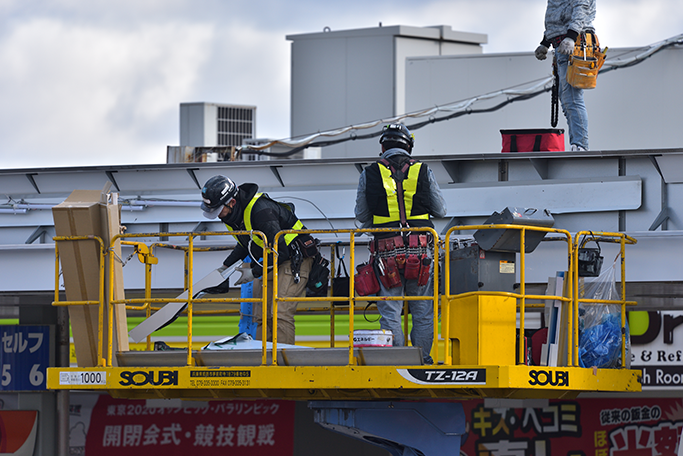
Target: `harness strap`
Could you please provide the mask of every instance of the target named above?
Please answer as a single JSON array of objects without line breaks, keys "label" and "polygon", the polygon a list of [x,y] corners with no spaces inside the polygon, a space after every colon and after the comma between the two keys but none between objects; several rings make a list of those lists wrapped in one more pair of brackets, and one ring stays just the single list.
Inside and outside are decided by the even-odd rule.
[{"label": "harness strap", "polygon": [[405,206],[403,184],[403,180],[406,178],[406,173],[410,166],[415,163],[415,160],[411,159],[404,164],[400,171],[401,175],[397,175],[396,169],[391,165],[389,161],[383,158],[379,161],[392,171],[392,177],[395,181],[397,185],[397,190],[400,219],[400,223],[404,228],[408,226]]}]

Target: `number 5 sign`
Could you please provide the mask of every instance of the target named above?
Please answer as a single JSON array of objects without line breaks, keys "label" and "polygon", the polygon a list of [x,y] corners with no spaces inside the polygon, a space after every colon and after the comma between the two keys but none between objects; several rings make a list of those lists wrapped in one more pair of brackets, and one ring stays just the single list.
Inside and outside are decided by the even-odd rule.
[{"label": "number 5 sign", "polygon": [[46,370],[50,363],[50,326],[16,326],[0,326],[0,390],[8,391],[46,390]]}]

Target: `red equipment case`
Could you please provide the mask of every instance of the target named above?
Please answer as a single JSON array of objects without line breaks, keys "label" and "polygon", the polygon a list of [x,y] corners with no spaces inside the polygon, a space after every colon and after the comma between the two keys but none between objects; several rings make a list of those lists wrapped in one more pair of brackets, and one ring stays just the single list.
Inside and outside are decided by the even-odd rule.
[{"label": "red equipment case", "polygon": [[502,152],[521,152],[544,151],[565,151],[564,138],[564,129],[512,129],[510,130],[500,130],[502,137]]}]

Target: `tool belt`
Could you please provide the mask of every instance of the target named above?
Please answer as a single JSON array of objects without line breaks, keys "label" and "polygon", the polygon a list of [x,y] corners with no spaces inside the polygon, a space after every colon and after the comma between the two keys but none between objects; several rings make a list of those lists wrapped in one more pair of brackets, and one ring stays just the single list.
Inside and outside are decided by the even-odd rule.
[{"label": "tool belt", "polygon": [[567,69],[567,82],[575,88],[584,89],[591,89],[596,87],[598,73],[605,61],[606,55],[606,49],[601,51],[597,35],[593,32],[582,32],[576,40],[574,51],[570,57]]},{"label": "tool belt", "polygon": [[399,234],[389,237],[374,239],[370,244],[371,262],[374,267],[375,275],[385,288],[389,289],[401,286],[402,282],[400,271],[403,270],[403,279],[408,280],[417,280],[420,287],[428,284],[433,261],[430,247],[434,244],[429,233],[411,234],[404,235]]},{"label": "tool belt", "polygon": [[297,236],[289,245],[289,254],[290,256],[292,273],[294,278],[294,282],[298,284],[300,280],[300,269],[304,259],[307,258],[314,258],[319,252],[318,248],[320,241],[309,234],[303,233]]}]

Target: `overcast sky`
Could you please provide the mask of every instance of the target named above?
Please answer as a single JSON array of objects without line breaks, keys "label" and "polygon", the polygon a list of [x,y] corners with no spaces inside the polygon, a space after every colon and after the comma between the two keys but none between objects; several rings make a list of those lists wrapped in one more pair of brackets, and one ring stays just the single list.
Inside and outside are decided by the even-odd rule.
[{"label": "overcast sky", "polygon": [[[0,0],[0,168],[16,168],[165,163],[166,146],[179,144],[179,103],[202,101],[257,106],[257,136],[280,139],[289,137],[290,44],[285,35],[319,32],[325,27],[337,30],[393,25],[429,26],[446,24],[458,31],[488,34],[484,53],[533,51],[542,37],[545,0],[531,0],[149,0]],[[596,26],[602,44],[611,47],[645,46],[683,32],[683,0],[598,0]]]}]

